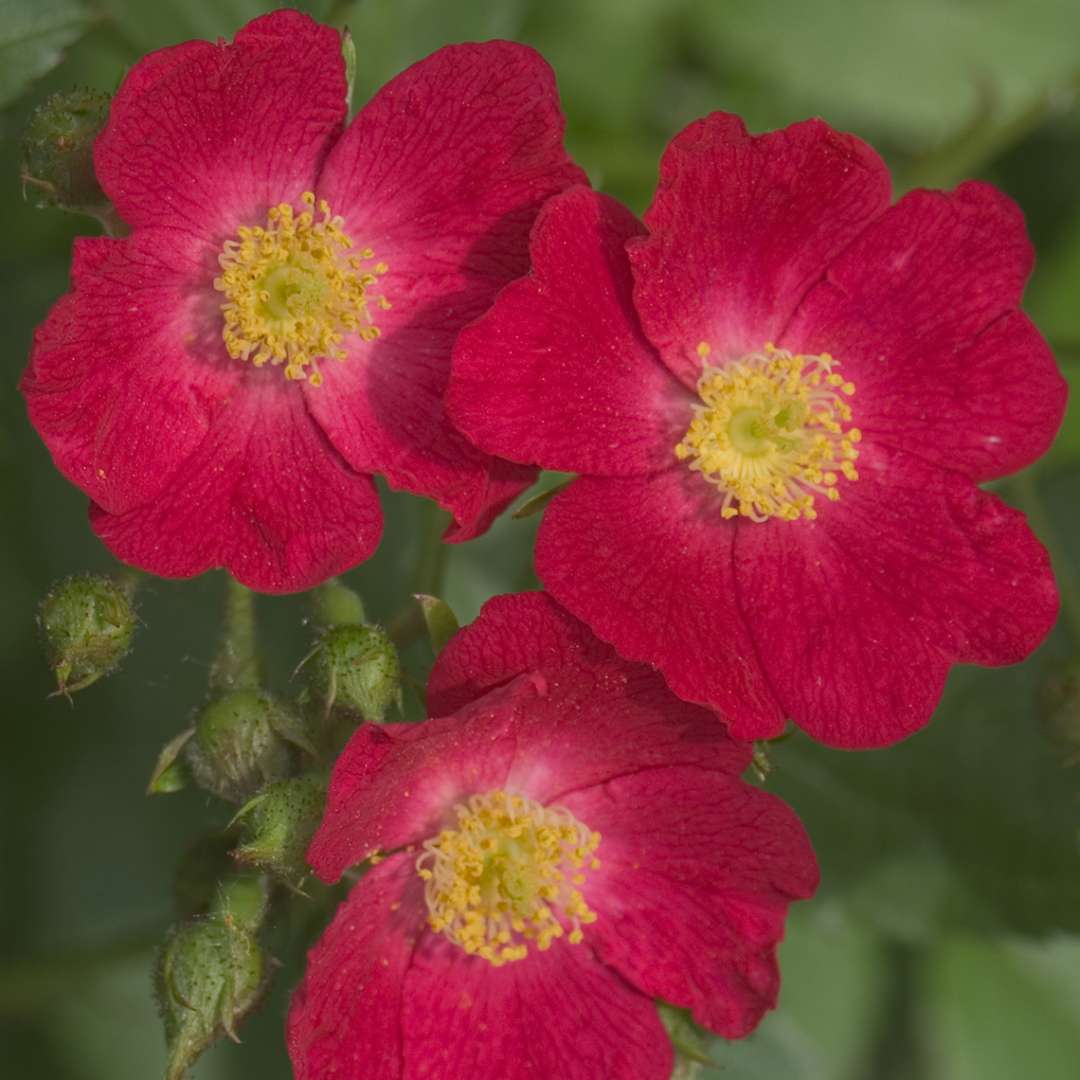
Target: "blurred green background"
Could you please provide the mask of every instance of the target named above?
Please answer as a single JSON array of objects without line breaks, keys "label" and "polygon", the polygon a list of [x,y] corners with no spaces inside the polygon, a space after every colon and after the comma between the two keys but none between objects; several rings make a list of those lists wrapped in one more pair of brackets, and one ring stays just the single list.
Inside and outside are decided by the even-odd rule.
[{"label": "blurred green background", "polygon": [[[36,324],[65,287],[71,239],[92,221],[32,207],[19,192],[19,138],[30,110],[52,90],[85,85],[111,90],[140,54],[191,37],[227,36],[270,5],[248,0],[0,0],[0,295],[5,326],[0,421],[0,660],[3,737],[0,765],[0,1068],[6,1080],[139,1080],[160,1075],[164,1050],[147,977],[154,945],[172,918],[172,870],[189,840],[227,819],[225,807],[194,791],[148,800],[142,792],[160,746],[182,728],[202,698],[218,623],[222,577],[144,586],[138,646],[123,671],[68,702],[54,697],[34,626],[36,605],[54,578],[113,565],[86,525],[84,499],[57,476],[26,420],[15,386]],[[1076,1080],[1080,1050],[1080,768],[1067,768],[1080,749],[1080,701],[1069,716],[1047,716],[1040,697],[1080,653],[1076,576],[1080,552],[1080,408],[1074,406],[1052,453],[1030,473],[998,485],[1003,496],[1028,511],[1055,558],[1067,608],[1050,643],[1018,669],[957,671],[933,725],[898,748],[860,756],[828,752],[797,736],[775,748],[768,785],[796,806],[814,837],[825,875],[820,897],[794,912],[782,957],[785,983],[780,1007],[743,1043],[708,1046],[724,1080],[1015,1080]],[[644,210],[664,143],[685,122],[716,108],[739,111],[759,130],[817,114],[872,141],[887,156],[900,186],[952,184],[971,174],[994,181],[1022,203],[1041,258],[1026,301],[1070,375],[1080,372],[1080,8],[1076,0],[586,0],[359,0],[353,4],[317,0],[299,7],[353,31],[358,49],[357,103],[404,66],[447,42],[508,36],[540,47],[559,74],[572,150],[599,186]],[[529,586],[534,520],[501,522],[487,538],[451,551],[444,594],[467,620],[490,594]],[[244,1046],[218,1046],[194,1070],[199,1080],[288,1077],[281,1025],[304,936],[279,931],[277,949],[286,964],[264,1009],[243,1029]],[[389,618],[415,577],[427,512],[418,500],[392,495],[386,542],[377,558],[349,576],[377,617]],[[284,693],[307,641],[302,600],[265,599],[260,608],[270,683]],[[419,648],[411,659],[419,676],[428,659]]]}]

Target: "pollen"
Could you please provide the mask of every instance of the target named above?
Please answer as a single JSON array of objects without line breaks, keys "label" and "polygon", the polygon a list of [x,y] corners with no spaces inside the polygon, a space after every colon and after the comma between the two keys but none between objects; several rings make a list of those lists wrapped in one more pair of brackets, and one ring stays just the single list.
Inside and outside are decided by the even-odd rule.
[{"label": "pollen", "polygon": [[240,226],[236,238],[225,241],[218,259],[222,274],[213,280],[214,288],[225,295],[222,336],[230,356],[261,367],[268,363],[283,367],[287,380],[307,380],[315,387],[323,382],[317,363],[324,359],[344,360],[346,353],[340,346],[348,334],[357,334],[362,340],[374,340],[380,333],[369,312],[372,305],[384,310],[391,306],[384,296],[374,294],[380,276],[390,269],[369,247],[356,252],[353,239],[344,231],[344,218],[333,215],[327,202],[306,191],[301,198],[304,209],[298,213],[286,202],[269,208],[266,226]]},{"label": "pollen", "polygon": [[544,952],[560,937],[575,945],[583,940],[582,926],[597,920],[580,891],[590,871],[600,866],[595,854],[602,838],[562,807],[546,807],[522,796],[497,790],[473,796],[454,808],[458,824],[426,842],[415,867],[424,882],[429,925],[466,951],[499,966],[526,958],[531,947]]},{"label": "pollen", "polygon": [[[684,437],[675,448],[675,456],[724,493],[720,514],[725,518],[745,517],[755,522],[817,518],[816,499],[839,500],[840,480],[857,481],[856,461],[862,432],[851,424],[854,384],[838,373],[839,362],[827,354],[812,355],[793,354],[768,343],[763,350],[718,367],[705,362],[697,387],[700,401],[693,405],[693,418]],[[712,354],[707,342],[700,342],[696,351],[703,362]]]}]

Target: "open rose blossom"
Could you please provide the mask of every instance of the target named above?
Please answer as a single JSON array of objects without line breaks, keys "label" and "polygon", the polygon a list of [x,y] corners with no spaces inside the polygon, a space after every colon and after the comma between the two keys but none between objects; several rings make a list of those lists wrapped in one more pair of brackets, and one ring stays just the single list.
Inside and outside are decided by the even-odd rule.
[{"label": "open rose blossom", "polygon": [[346,79],[338,32],[290,10],[249,22],[231,44],[194,41],[148,55],[124,78],[94,152],[98,181],[131,231],[124,239],[83,238],[75,244],[71,287],[39,330],[23,387],[33,421],[62,472],[90,496],[92,526],[121,560],[165,576],[189,576],[221,564],[251,587],[270,592],[303,589],[370,556],[381,535],[381,514],[370,473],[383,472],[393,486],[434,497],[456,517],[448,540],[472,538],[531,478],[532,472],[479,453],[447,424],[441,403],[455,334],[488,306],[499,287],[526,271],[528,231],[544,198],[583,178],[562,149],[563,122],[551,69],[533,50],[506,42],[446,47],[389,82],[346,127]]},{"label": "open rose blossom", "polygon": [[554,596],[624,656],[656,665],[679,696],[721,711],[738,739],[775,737],[788,716],[822,742],[853,749],[895,743],[928,722],[953,662],[999,665],[1020,661],[1048,634],[1059,603],[1047,556],[1020,514],[977,485],[1029,465],[1047,449],[1062,418],[1066,389],[1044,340],[1017,306],[1033,260],[1021,213],[1010,200],[985,183],[965,183],[953,192],[913,191],[891,206],[888,171],[870,147],[815,120],[754,138],[734,115],[713,114],[682,131],[663,155],[658,192],[642,223],[612,199],[579,188],[550,201],[533,230],[531,276],[505,288],[491,311],[459,338],[448,398],[451,417],[479,447],[517,461],[582,475],[549,504],[537,542],[537,573]]},{"label": "open rose blossom", "polygon": [[678,700],[651,668],[625,661],[542,593],[495,598],[444,650],[430,678],[428,708],[440,720],[359,728],[334,769],[325,819],[307,855],[319,876],[330,883],[365,858],[373,860],[310,955],[306,976],[294,997],[288,1023],[289,1047],[297,1080],[477,1080],[669,1080],[674,1057],[653,998],[691,1009],[697,1022],[731,1039],[746,1035],[776,1000],[779,978],[775,955],[789,901],[812,895],[819,877],[810,844],[797,818],[779,799],[739,780],[751,750],[731,740],[709,712]]}]

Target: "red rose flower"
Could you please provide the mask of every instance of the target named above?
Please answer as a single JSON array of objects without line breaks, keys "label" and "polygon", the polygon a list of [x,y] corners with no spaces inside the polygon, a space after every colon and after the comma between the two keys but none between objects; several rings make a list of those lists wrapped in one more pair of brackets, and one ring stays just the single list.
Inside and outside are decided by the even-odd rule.
[{"label": "red rose flower", "polygon": [[654,996],[691,1009],[698,1022],[732,1039],[747,1034],[775,1001],[779,980],[775,952],[790,900],[811,896],[818,882],[814,855],[798,819],[779,799],[740,781],[750,750],[729,738],[710,712],[677,700],[650,668],[625,661],[542,593],[495,598],[443,651],[430,679],[428,709],[442,720],[359,728],[334,769],[326,815],[307,856],[321,878],[334,882],[349,867],[371,857],[375,865],[361,878],[312,952],[288,1019],[288,1042],[297,1080],[364,1077],[368,1080],[558,1077],[562,1080],[669,1080],[673,1053],[654,1006]]},{"label": "red rose flower", "polygon": [[1050,444],[1063,414],[1066,389],[1045,343],[1017,305],[1033,261],[1021,214],[1011,201],[984,183],[966,183],[952,193],[914,191],[890,207],[889,174],[870,147],[815,120],[754,138],[734,116],[715,114],[686,128],[663,155],[659,190],[642,224],[615,201],[580,188],[549,202],[532,232],[533,275],[505,288],[492,311],[460,336],[448,396],[450,416],[479,447],[517,461],[583,474],[552,501],[541,526],[536,557],[539,576],[554,596],[626,657],[655,664],[679,696],[722,711],[738,739],[775,737],[789,716],[817,739],[840,747],[872,747],[898,741],[928,722],[951,663],[1007,664],[1022,659],[1043,639],[1056,617],[1057,597],[1047,556],[1019,514],[976,485],[1032,463]]},{"label": "red rose flower", "polygon": [[369,557],[380,539],[381,515],[370,473],[383,472],[393,486],[434,497],[456,515],[448,540],[472,538],[531,480],[532,471],[489,458],[462,439],[446,421],[441,403],[455,333],[488,306],[499,287],[527,270],[527,232],[543,199],[583,178],[561,147],[563,123],[551,69],[532,49],[505,42],[447,47],[385,85],[346,128],[346,83],[338,33],[294,11],[281,11],[249,22],[231,44],[194,41],[151,54],[130,70],[94,150],[99,182],[132,232],[125,239],[83,238],[75,243],[71,290],[39,329],[23,387],[34,423],[63,473],[90,496],[93,528],[121,559],[161,575],[184,577],[222,564],[253,588],[274,592],[304,589]]}]

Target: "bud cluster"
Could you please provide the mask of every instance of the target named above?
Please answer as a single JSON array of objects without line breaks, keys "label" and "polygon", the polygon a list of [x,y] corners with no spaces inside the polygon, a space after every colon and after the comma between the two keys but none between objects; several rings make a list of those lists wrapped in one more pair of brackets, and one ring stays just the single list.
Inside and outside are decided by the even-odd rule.
[{"label": "bud cluster", "polygon": [[111,577],[96,575],[82,575],[69,578],[54,586],[41,604],[39,622],[44,637],[50,665],[56,678],[59,693],[70,694],[86,688],[116,669],[130,650],[136,626],[136,616],[132,600],[132,590]]}]

